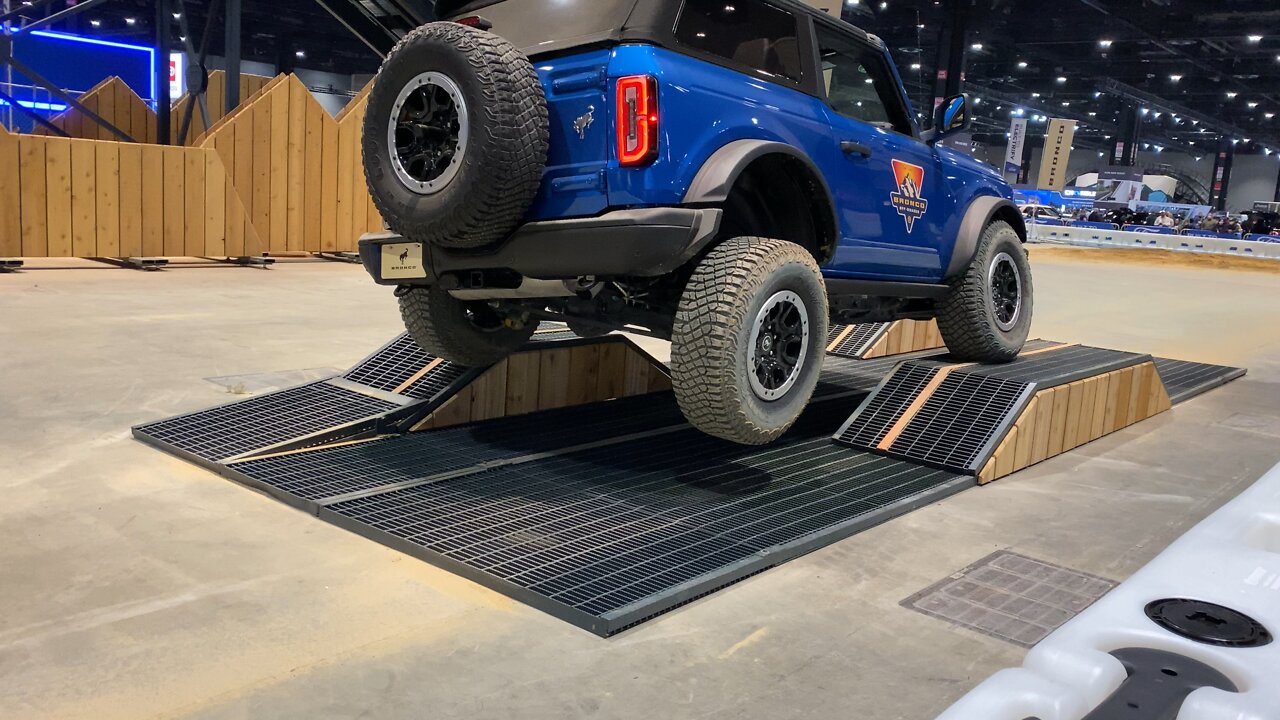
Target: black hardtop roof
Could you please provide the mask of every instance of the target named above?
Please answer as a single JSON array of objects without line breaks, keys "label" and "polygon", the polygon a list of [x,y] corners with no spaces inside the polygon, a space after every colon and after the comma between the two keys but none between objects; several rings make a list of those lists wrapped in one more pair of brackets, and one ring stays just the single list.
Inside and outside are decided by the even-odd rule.
[{"label": "black hardtop roof", "polygon": [[[579,0],[567,4],[562,0],[436,0],[436,12],[439,17],[448,19],[478,13],[495,23],[495,32],[506,35],[515,29],[502,21],[519,13],[528,13],[518,18],[520,27],[512,41],[528,53],[542,53],[601,42],[650,42],[661,45],[670,40],[682,0]],[[879,45],[879,41],[858,28],[838,20],[815,7],[796,0],[766,0],[798,14],[807,14],[839,26]],[[566,12],[571,14],[573,28],[566,28]]]}]

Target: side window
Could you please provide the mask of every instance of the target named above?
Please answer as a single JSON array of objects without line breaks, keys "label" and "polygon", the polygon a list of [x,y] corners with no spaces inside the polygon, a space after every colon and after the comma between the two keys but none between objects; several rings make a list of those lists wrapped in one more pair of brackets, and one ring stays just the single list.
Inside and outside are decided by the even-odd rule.
[{"label": "side window", "polygon": [[877,51],[840,36],[819,25],[817,31],[823,82],[829,105],[842,115],[908,135],[912,134],[911,126],[903,110],[898,88],[882,56]]},{"label": "side window", "polygon": [[686,0],[677,23],[676,38],[683,45],[771,75],[800,81],[802,76],[797,19],[792,13],[759,0]]}]

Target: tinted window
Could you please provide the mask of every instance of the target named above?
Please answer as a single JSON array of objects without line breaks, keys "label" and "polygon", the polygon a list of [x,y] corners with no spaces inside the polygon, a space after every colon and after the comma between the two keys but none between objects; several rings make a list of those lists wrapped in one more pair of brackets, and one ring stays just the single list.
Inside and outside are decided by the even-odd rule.
[{"label": "tinted window", "polygon": [[802,75],[796,18],[791,13],[758,0],[686,0],[676,27],[676,38],[686,46],[727,59],[737,64],[772,75],[799,81]]},{"label": "tinted window", "polygon": [[898,88],[881,54],[875,50],[819,26],[817,36],[820,50],[822,77],[829,105],[842,115],[910,135],[911,128],[903,110]]}]

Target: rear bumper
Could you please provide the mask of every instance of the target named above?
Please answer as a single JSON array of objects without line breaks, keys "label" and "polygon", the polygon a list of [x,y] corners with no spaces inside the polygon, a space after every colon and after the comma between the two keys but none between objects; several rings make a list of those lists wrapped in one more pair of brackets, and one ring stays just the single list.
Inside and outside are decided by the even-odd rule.
[{"label": "rear bumper", "polygon": [[590,276],[604,277],[619,276],[655,277],[670,273],[698,254],[717,234],[721,217],[720,209],[667,207],[613,211],[594,218],[533,222],[522,226],[497,249],[480,252],[451,250],[430,246],[423,248],[424,273],[421,278],[383,279],[382,274],[382,245],[406,243],[406,239],[391,233],[366,235],[359,242],[361,261],[375,281],[385,285],[433,285],[445,274],[484,270],[510,270],[532,279],[559,280]]}]

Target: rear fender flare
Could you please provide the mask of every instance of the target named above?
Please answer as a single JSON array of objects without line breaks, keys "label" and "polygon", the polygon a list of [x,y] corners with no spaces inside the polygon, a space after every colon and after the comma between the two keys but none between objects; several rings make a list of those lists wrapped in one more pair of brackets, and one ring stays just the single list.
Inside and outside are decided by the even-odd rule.
[{"label": "rear fender flare", "polygon": [[1002,220],[1009,223],[1025,244],[1027,238],[1025,224],[1015,204],[1008,199],[992,196],[981,196],[971,202],[961,222],[945,277],[950,279],[964,272],[976,255],[982,235],[989,224],[995,220]]}]

